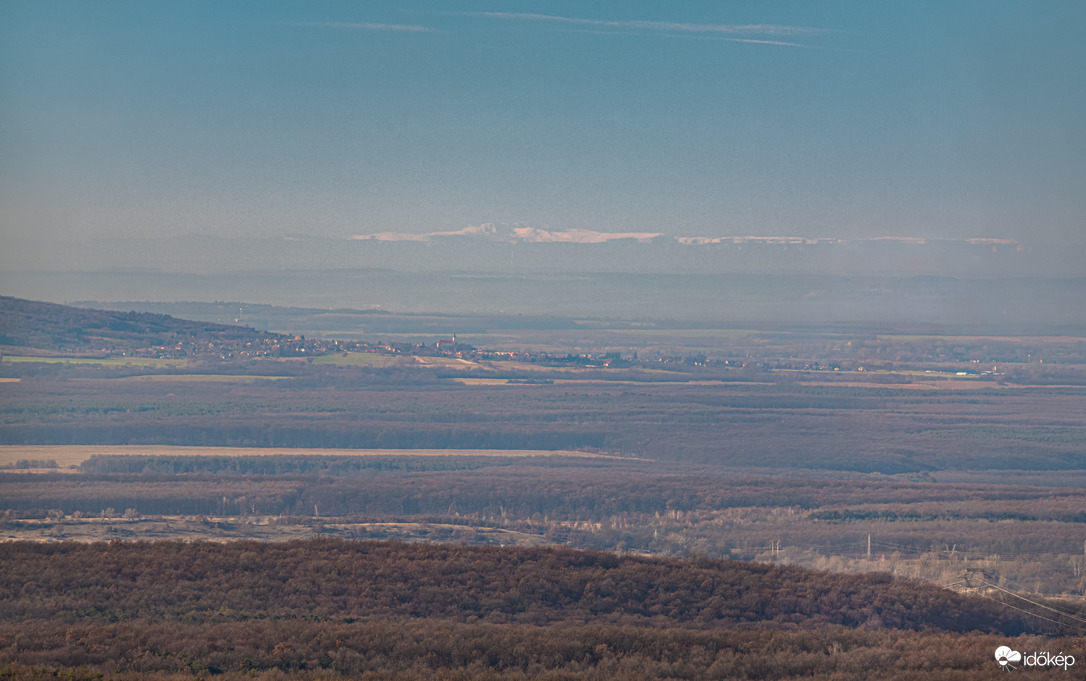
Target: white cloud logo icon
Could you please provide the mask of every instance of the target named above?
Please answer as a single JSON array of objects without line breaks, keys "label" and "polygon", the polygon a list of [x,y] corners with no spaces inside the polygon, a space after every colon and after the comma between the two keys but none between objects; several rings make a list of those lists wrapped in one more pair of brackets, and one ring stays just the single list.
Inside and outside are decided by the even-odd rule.
[{"label": "white cloud logo icon", "polygon": [[1012,662],[1020,662],[1022,659],[1022,655],[1020,652],[1013,650],[1007,646],[1001,646],[995,650],[995,658],[1003,669],[1013,668]]}]

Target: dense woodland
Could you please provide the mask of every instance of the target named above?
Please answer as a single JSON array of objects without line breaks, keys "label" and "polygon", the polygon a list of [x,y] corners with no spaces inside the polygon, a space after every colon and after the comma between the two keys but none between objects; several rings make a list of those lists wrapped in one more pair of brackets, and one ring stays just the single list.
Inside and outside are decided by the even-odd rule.
[{"label": "dense woodland", "polygon": [[192,543],[4,544],[0,548],[5,569],[0,590],[5,620],[20,621],[56,617],[70,621],[118,621],[141,616],[200,622],[260,613],[273,618],[375,618],[412,617],[535,624],[604,622],[645,626],[663,620],[671,625],[699,627],[756,623],[803,626],[840,625],[983,632],[1010,635],[1044,631],[1044,621],[1030,622],[987,601],[968,598],[937,587],[890,579],[886,575],[848,576],[736,561],[656,559],[565,549],[524,549],[320,540],[283,543]]},{"label": "dense woodland", "polygon": [[730,678],[903,678],[919,670],[943,674],[934,678],[985,678],[995,669],[990,650],[1003,641],[1075,649],[1086,639],[1023,636],[1046,633],[1054,624],[1007,610],[992,601],[880,576],[846,576],[731,561],[654,559],[563,549],[517,549],[320,540],[283,543],[187,543],[7,544],[0,547],[0,673],[7,678],[42,678],[56,671],[153,675],[291,672],[303,677],[378,674],[372,678],[674,678],[695,679]]}]

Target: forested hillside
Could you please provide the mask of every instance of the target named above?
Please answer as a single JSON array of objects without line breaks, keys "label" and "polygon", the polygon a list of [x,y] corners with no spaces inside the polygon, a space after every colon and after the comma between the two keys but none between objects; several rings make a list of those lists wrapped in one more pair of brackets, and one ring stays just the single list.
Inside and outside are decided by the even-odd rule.
[{"label": "forested hillside", "polygon": [[[163,678],[180,673],[240,675],[290,671],[304,678],[461,678],[518,679],[781,678],[906,678],[909,670],[941,671],[956,679],[984,678],[993,670],[989,647],[1023,633],[1043,631],[1045,622],[1019,616],[987,601],[885,576],[847,576],[731,561],[655,559],[568,550],[424,545],[320,539],[285,543],[184,543],[8,544],[0,546],[0,674],[5,678],[41,678],[55,673],[126,673]],[[1070,648],[1082,641],[1065,639],[1055,644]]]},{"label": "forested hillside", "polygon": [[534,624],[603,622],[642,625],[663,621],[676,626],[704,627],[750,623],[806,626],[837,625],[1015,634],[1036,630],[1039,625],[984,601],[972,599],[934,586],[896,580],[884,575],[843,575],[736,561],[659,559],[550,548],[533,549],[347,541],[324,539],[303,542],[218,544],[169,542],[105,544],[8,544],[0,546],[5,571],[0,580],[0,606],[8,622],[53,617],[101,622],[182,611],[187,622],[262,614],[273,617],[413,617]]}]

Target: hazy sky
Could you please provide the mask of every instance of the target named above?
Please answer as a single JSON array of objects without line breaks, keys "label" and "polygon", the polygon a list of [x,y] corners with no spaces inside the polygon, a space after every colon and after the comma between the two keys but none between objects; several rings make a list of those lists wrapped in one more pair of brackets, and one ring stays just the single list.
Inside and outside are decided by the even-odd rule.
[{"label": "hazy sky", "polygon": [[809,2],[476,1],[148,2],[0,0],[0,229],[9,236],[34,233],[65,238],[199,233],[238,236],[305,234],[336,237],[379,231],[425,232],[490,223],[690,235],[997,237],[1086,244],[1086,1]]}]

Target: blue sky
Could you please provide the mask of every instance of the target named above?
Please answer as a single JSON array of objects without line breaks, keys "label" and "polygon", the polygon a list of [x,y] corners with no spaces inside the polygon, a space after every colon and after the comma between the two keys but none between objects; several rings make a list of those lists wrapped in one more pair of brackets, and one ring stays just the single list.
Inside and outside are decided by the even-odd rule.
[{"label": "blue sky", "polygon": [[771,235],[854,238],[888,236],[1013,238],[1025,242],[1086,244],[1086,2],[880,2],[425,2],[409,0],[354,2],[73,2],[0,0],[0,227],[5,235],[41,235],[66,239],[188,234],[345,236],[380,231],[427,232],[491,223],[696,236]]}]

